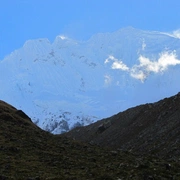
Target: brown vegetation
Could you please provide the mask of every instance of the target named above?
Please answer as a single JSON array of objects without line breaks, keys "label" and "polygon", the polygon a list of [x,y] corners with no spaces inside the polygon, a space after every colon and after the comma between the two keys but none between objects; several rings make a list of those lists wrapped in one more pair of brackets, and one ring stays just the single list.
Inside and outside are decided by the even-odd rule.
[{"label": "brown vegetation", "polygon": [[[164,158],[174,159],[178,159],[180,156],[180,92],[178,94],[172,97],[164,99],[160,101],[155,103],[142,105],[132,108],[106,119],[104,119],[88,126],[84,127],[78,127],[67,133],[63,134],[64,136],[69,137],[86,142],[92,143],[100,146],[113,148],[114,149],[120,149],[132,152],[138,154],[143,154],[147,155],[150,154],[156,156],[160,156]],[[106,126],[108,121],[109,126]]]},{"label": "brown vegetation", "polygon": [[[133,153],[137,150],[137,144],[132,136],[142,135],[141,148],[138,149],[143,149],[143,142],[146,143],[145,135],[148,134],[154,138],[150,133],[152,131],[141,131],[145,125],[140,126],[139,122],[143,123],[143,118],[138,119],[145,110],[152,111],[152,118],[159,104],[151,106],[145,104],[146,108],[140,106],[136,108],[128,110],[126,116],[125,114],[117,115],[109,119],[112,122],[106,122],[105,130],[98,132],[98,126],[105,121],[102,120],[93,125],[84,128],[78,128],[66,135],[73,137],[76,135],[76,138],[87,135],[87,139],[83,139],[86,143],[76,141],[62,135],[53,135],[42,130],[32,123],[28,116],[21,111],[2,101],[0,101],[0,179],[24,179],[31,180],[46,179],[81,180],[94,179],[98,180],[115,179],[115,180],[122,179],[178,179],[180,178],[180,170],[179,159],[155,157],[146,153],[142,156]],[[117,123],[119,127],[124,126],[124,134],[126,128],[128,131],[126,139],[121,141],[123,143],[122,150],[115,148],[119,146],[117,138],[121,138],[122,133],[117,133]],[[174,105],[171,109],[169,105],[171,101],[167,99],[167,106],[170,108],[168,112],[172,120],[174,116],[170,112],[174,112]],[[173,157],[179,158],[179,151],[173,149],[176,145],[171,144],[172,148]],[[179,143],[178,135],[172,133],[171,137],[172,141]],[[119,123],[119,116],[120,118],[127,117],[134,117],[133,120],[126,118],[127,122],[123,121]],[[171,133],[171,127],[174,127],[175,133],[177,129],[169,122],[169,133]],[[95,145],[96,144],[114,147],[115,151],[108,147],[102,147]],[[159,114],[159,120],[167,116],[166,112],[165,114]],[[112,136],[111,142],[102,144],[102,141],[108,141],[110,136]],[[146,127],[151,124],[147,117],[146,123]],[[164,133],[164,127],[159,134]],[[110,130],[111,128],[115,129],[114,133]],[[179,106],[175,103],[178,112]],[[131,149],[131,151],[125,151],[125,149]],[[77,136],[77,131],[79,131],[79,136]],[[170,147],[168,147],[168,152],[170,152]],[[151,122],[155,122],[154,118]]]}]

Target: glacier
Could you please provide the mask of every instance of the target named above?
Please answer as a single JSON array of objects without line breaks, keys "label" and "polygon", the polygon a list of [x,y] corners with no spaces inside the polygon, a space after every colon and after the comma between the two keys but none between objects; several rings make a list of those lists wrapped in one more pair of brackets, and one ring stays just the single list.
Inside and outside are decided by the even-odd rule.
[{"label": "glacier", "polygon": [[36,124],[43,129],[52,133],[57,134],[65,132],[77,126],[84,126],[106,117],[113,115],[128,108],[141,104],[153,102],[166,97],[176,94],[180,89],[179,76],[180,78],[180,39],[176,36],[171,35],[163,32],[139,30],[131,27],[127,27],[111,33],[100,33],[93,35],[88,41],[79,41],[71,39],[62,35],[58,35],[52,44],[48,39],[44,38],[26,41],[23,47],[13,52],[0,61],[0,99],[1,99],[24,111],[32,120]]}]

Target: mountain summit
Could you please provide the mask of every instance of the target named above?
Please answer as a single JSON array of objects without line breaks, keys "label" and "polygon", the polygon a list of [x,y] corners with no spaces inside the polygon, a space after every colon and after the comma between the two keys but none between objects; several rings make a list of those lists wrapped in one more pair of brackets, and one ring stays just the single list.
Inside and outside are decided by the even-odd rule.
[{"label": "mountain summit", "polygon": [[175,94],[180,90],[178,78],[180,77],[180,38],[166,33],[159,32],[143,31],[129,27],[124,28],[112,33],[100,33],[93,36],[87,41],[77,41],[61,35],[57,36],[52,44],[48,39],[44,39],[28,40],[21,49],[16,50],[0,62],[0,98],[5,101],[22,110],[29,115],[33,122],[43,129],[53,133],[60,133],[68,131],[74,127],[78,126],[87,125],[98,120],[112,115],[118,112],[139,104],[156,101]]}]

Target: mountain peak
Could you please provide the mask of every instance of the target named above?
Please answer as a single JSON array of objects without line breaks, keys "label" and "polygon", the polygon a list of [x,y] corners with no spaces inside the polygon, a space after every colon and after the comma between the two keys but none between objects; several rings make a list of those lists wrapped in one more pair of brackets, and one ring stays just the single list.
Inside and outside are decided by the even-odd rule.
[{"label": "mountain peak", "polygon": [[32,46],[37,46],[43,44],[43,45],[47,44],[51,44],[49,40],[46,38],[41,38],[37,39],[28,40],[24,43],[23,47]]},{"label": "mountain peak", "polygon": [[61,133],[69,130],[78,125],[86,125],[119,112],[136,105],[149,102],[153,102],[165,97],[173,95],[179,91],[180,61],[180,40],[163,34],[135,29],[131,27],[127,27],[112,33],[103,33],[95,35],[87,41],[82,42],[71,39],[62,35],[57,36],[52,44],[48,39],[39,39],[27,41],[24,46],[7,57],[0,63],[0,95],[3,100],[24,111],[32,120],[36,124],[42,128],[53,133]]}]

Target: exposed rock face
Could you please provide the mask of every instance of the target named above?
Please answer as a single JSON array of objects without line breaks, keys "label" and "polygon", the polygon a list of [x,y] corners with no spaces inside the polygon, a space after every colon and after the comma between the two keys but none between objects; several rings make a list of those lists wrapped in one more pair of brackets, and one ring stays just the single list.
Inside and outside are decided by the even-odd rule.
[{"label": "exposed rock face", "polygon": [[[160,156],[171,158],[180,157],[180,93],[179,93],[171,98],[166,98],[158,102],[151,104],[146,104],[131,108],[125,111],[106,119],[104,119],[88,126],[84,127],[79,127],[69,132],[64,134],[64,136],[71,137],[85,142],[89,142],[103,146],[119,149],[131,151],[140,154],[154,154]],[[112,123],[108,128],[104,128],[103,124],[108,121]]]}]

